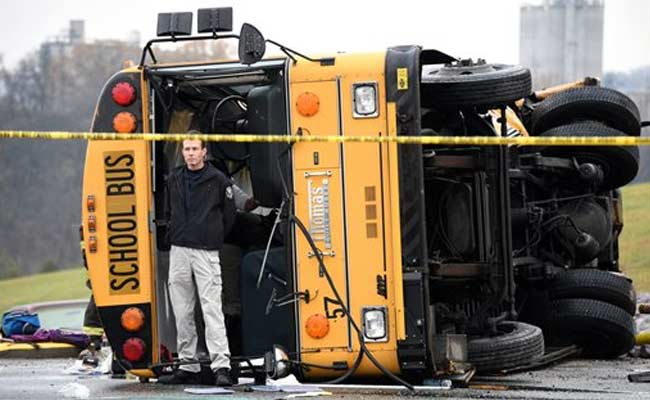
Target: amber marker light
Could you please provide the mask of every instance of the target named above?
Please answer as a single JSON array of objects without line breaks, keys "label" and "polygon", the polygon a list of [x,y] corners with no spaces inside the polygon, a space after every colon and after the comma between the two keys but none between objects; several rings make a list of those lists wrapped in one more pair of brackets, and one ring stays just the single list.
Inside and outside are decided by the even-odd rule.
[{"label": "amber marker light", "polygon": [[96,203],[96,199],[94,195],[88,195],[87,198],[87,209],[89,212],[93,212],[95,211]]},{"label": "amber marker light", "polygon": [[88,248],[91,254],[92,253],[96,253],[97,251],[97,237],[95,236],[90,236],[88,240]]},{"label": "amber marker light", "polygon": [[119,82],[113,87],[111,92],[113,101],[117,104],[121,106],[128,106],[134,103],[136,99],[136,91],[134,87],[130,83],[126,82]]},{"label": "amber marker light", "polygon": [[124,329],[130,332],[135,332],[140,330],[144,326],[144,322],[145,316],[142,310],[136,307],[130,307],[125,310],[121,315],[121,324]]},{"label": "amber marker light", "polygon": [[93,233],[96,232],[96,217],[93,215],[89,215],[88,218],[88,222],[87,224],[89,232]]},{"label": "amber marker light", "polygon": [[120,112],[114,116],[113,121],[113,127],[115,132],[122,133],[132,133],[136,131],[137,126],[137,122],[136,118],[132,113],[128,112]]},{"label": "amber marker light", "polygon": [[296,103],[297,109],[300,114],[306,117],[310,117],[316,114],[319,110],[320,102],[318,97],[316,94],[309,92],[302,92],[298,97]]},{"label": "amber marker light", "polygon": [[307,319],[305,327],[308,335],[315,339],[319,339],[324,337],[328,334],[329,330],[329,321],[324,315],[320,314],[313,314]]}]

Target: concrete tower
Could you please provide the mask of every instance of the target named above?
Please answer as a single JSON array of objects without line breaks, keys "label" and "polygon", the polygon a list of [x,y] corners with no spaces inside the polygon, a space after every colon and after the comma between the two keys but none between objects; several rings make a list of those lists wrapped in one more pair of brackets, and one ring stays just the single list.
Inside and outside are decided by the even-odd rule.
[{"label": "concrete tower", "polygon": [[520,64],[530,68],[533,75],[533,88],[538,89],[583,78],[587,76],[602,77],[604,0],[544,0],[541,5],[525,5],[520,8]]},{"label": "concrete tower", "polygon": [[84,43],[85,39],[85,20],[70,20],[69,37],[69,43],[74,44]]}]

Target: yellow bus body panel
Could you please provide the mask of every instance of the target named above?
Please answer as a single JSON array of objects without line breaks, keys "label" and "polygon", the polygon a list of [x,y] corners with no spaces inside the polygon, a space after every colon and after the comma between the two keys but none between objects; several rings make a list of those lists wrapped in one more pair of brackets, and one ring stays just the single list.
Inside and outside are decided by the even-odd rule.
[{"label": "yellow bus body panel", "polygon": [[[404,337],[403,307],[399,239],[399,219],[397,174],[388,172],[396,167],[396,147],[378,143],[297,143],[294,147],[294,182],[296,215],[310,231],[339,293],[357,324],[362,329],[362,307],[384,307],[388,315],[387,340],[365,343],[375,356],[389,371],[400,372],[397,357],[397,340]],[[325,66],[300,60],[289,69],[291,134],[339,136],[386,136],[395,134],[394,123],[387,122],[395,115],[394,107],[387,111],[384,74],[385,52],[352,55],[337,55],[334,65]],[[297,322],[302,360],[308,363],[330,366],[336,362],[345,362],[351,367],[360,351],[357,334],[349,324],[324,276],[320,272],[313,251],[301,233],[296,229],[296,281],[298,291],[309,291],[310,302],[301,301],[298,308]],[[378,113],[377,117],[357,118],[353,115],[353,84],[371,83],[377,86]],[[318,314],[325,316],[329,324],[329,332],[321,338],[310,337],[305,326],[310,317]],[[300,95],[307,92],[315,94],[319,100],[319,111],[313,116],[301,115],[297,105]],[[379,371],[365,358],[358,370],[357,375],[374,375]],[[309,377],[339,376],[335,371],[313,368],[305,374]],[[385,294],[380,293],[378,286],[380,279],[386,282]],[[324,207],[320,196],[326,192]],[[397,229],[388,227],[397,220]],[[322,224],[322,213],[326,214],[326,223]]]},{"label": "yellow bus body panel", "polygon": [[[150,224],[151,195],[150,158],[150,143],[143,141],[88,141],[84,172],[82,199],[82,219],[84,228],[84,243],[89,275],[96,304],[99,308],[109,306],[147,303],[151,304],[152,316],[151,323],[153,344],[151,349],[158,349],[155,316],[153,265]],[[89,232],[87,220],[91,214],[96,218],[96,232]],[[89,211],[87,205],[88,196],[95,196],[95,212]],[[109,327],[114,324],[121,324],[117,321],[103,321],[105,329],[123,329]],[[95,237],[97,244],[96,252],[90,252],[90,239]],[[157,351],[152,351],[152,362],[158,362],[159,356]],[[135,194],[128,194],[132,187]],[[133,243],[133,236],[137,242]]]}]

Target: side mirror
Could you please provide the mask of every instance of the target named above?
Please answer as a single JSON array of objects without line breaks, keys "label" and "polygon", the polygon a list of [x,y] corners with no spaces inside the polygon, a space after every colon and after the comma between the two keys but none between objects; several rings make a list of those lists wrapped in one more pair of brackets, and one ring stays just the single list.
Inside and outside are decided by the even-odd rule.
[{"label": "side mirror", "polygon": [[261,60],[265,52],[265,39],[259,30],[253,26],[245,22],[242,26],[240,34],[238,51],[240,62],[248,65],[253,64]]}]

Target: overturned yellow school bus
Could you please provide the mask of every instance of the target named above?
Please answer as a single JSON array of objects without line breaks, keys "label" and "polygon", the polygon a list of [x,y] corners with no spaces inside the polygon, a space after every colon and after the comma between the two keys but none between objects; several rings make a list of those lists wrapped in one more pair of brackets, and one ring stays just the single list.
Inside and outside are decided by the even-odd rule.
[{"label": "overturned yellow school bus", "polygon": [[[617,356],[632,347],[634,330],[630,313],[635,297],[630,281],[619,274],[617,238],[623,226],[618,188],[633,179],[638,168],[638,150],[632,147],[566,148],[519,148],[505,146],[398,144],[385,138],[443,136],[544,135],[638,135],[638,111],[628,98],[598,86],[573,87],[543,99],[532,94],[527,68],[456,59],[438,51],[408,45],[373,53],[335,55],[313,59],[281,45],[287,57],[263,58],[266,41],[253,26],[245,23],[240,36],[217,33],[230,30],[227,9],[199,10],[199,31],[209,34],[189,37],[187,15],[163,15],[158,32],[173,37],[149,41],[139,65],[119,71],[106,83],[98,102],[92,126],[93,132],[170,133],[170,141],[124,140],[89,140],[84,172],[82,216],[85,255],[97,307],[116,358],[126,369],[144,378],[160,376],[174,366],[175,330],[167,289],[168,247],[162,201],[168,173],[180,163],[175,134],[189,130],[232,135],[233,142],[208,142],[210,161],[264,206],[253,213],[240,212],[223,252],[224,283],[226,320],[233,363],[270,352],[265,371],[274,375],[287,368],[305,380],[384,375],[413,382],[438,374],[509,369],[529,363],[544,355],[544,337],[555,345],[578,343],[588,355]],[[151,45],[163,41],[213,40],[239,37],[239,60],[157,64]],[[370,138],[365,142],[325,141],[265,142],[263,136]],[[581,98],[590,98],[597,109],[618,109],[618,113],[595,113],[574,108]],[[259,135],[254,142],[236,141],[240,134]],[[561,104],[573,104],[573,119]]]}]

